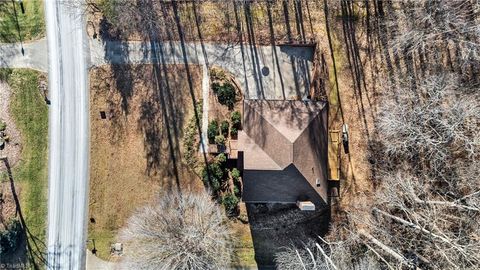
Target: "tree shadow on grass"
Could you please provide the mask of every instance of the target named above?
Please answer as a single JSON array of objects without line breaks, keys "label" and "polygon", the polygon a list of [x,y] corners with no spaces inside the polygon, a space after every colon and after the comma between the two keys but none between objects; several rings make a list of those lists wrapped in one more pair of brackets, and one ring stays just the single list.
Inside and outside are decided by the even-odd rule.
[{"label": "tree shadow on grass", "polygon": [[[195,109],[198,103],[194,90],[191,68],[186,58],[186,49],[182,27],[179,27],[181,14],[175,2],[146,1],[138,1],[132,6],[140,16],[142,29],[138,29],[138,34],[142,39],[140,46],[143,51],[143,60],[151,65],[141,65],[131,64],[129,56],[130,50],[125,38],[103,17],[99,33],[103,40],[105,48],[105,60],[112,65],[112,79],[115,83],[113,87],[106,83],[108,88],[115,88],[107,99],[112,127],[111,135],[114,141],[119,141],[128,128],[127,116],[138,111],[140,115],[137,121],[137,128],[143,134],[145,155],[147,160],[145,169],[146,175],[159,177],[160,183],[168,188],[180,188],[181,178],[189,168],[184,168],[181,153],[181,141],[185,118],[185,106],[189,106],[195,111],[195,115],[199,138],[201,134],[199,115]],[[184,62],[177,63],[178,52],[176,40],[180,40]],[[147,88],[146,93],[135,93],[135,88],[142,84]],[[193,20],[190,15],[191,30],[195,26]],[[132,99],[136,101],[136,108],[132,108]],[[191,106],[187,97],[190,91]],[[179,91],[185,87],[187,91]]]},{"label": "tree shadow on grass", "polygon": [[17,7],[13,5],[13,1],[0,1],[0,17],[3,17],[0,21],[0,42],[4,42],[13,43],[22,40],[21,36],[20,25],[16,22],[18,22],[18,13],[15,12]]},{"label": "tree shadow on grass", "polygon": [[[370,108],[372,104],[369,94],[369,89],[366,82],[364,68],[357,39],[355,19],[356,21],[356,16],[353,10],[353,3],[341,2],[342,14],[342,26],[350,72],[353,79],[353,88],[359,114],[361,116],[364,126],[364,131],[368,140],[370,136],[364,101],[366,99]],[[374,120],[372,110],[370,110],[370,115]]]},{"label": "tree shadow on grass", "polygon": [[[113,89],[116,91],[108,91],[107,104],[109,119],[112,124],[110,135],[110,140],[114,143],[118,143],[121,139],[127,128],[127,118],[131,111],[130,105],[134,92],[135,74],[139,72],[139,67],[130,63],[129,55],[130,51],[128,43],[123,37],[121,32],[117,29],[104,17],[100,20],[99,29],[99,35],[104,45],[104,58],[106,63],[110,65],[111,74],[111,78],[100,78],[100,80],[106,79],[105,83],[107,88]],[[118,92],[120,99],[120,106],[118,106],[118,100],[115,98]],[[110,81],[113,81],[113,87],[110,86]]]},{"label": "tree shadow on grass", "polygon": [[[143,38],[142,47],[149,52],[148,56],[153,68],[148,71],[144,78],[149,88],[140,103],[140,117],[137,124],[144,136],[144,150],[147,158],[146,173],[150,175],[158,176],[167,189],[181,189],[183,182],[189,180],[181,178],[186,176],[181,154],[181,139],[185,122],[185,107],[188,99],[181,89],[185,88],[190,94],[192,102],[191,106],[195,114],[199,137],[201,133],[199,116],[195,108],[198,102],[195,96],[194,83],[192,77],[192,72],[186,59],[186,50],[181,27],[176,27],[179,33],[171,32],[179,21],[179,17],[171,18],[172,14],[178,15],[175,3],[168,3],[149,1],[144,1],[138,5],[139,11],[149,15],[144,17],[145,28],[142,32]],[[182,42],[182,51],[185,61],[177,64],[174,59],[167,58],[166,54],[170,53],[175,56],[175,46],[174,41],[177,34]],[[178,67],[178,65],[182,63],[183,67]]]},{"label": "tree shadow on grass", "polygon": [[[194,113],[195,121],[198,132],[199,137],[202,138],[202,134],[201,121],[200,117],[196,109],[196,105],[198,102],[195,94],[192,77],[187,56],[185,40],[184,36],[184,32],[180,18],[178,15],[178,9],[177,2],[173,2],[172,5],[175,16],[175,22],[180,41],[183,59],[186,71],[187,78],[189,91],[193,109]],[[207,177],[210,179],[211,172],[210,171],[209,166],[207,166],[208,163],[206,151],[202,143],[201,145],[201,150],[203,158],[204,163],[206,168]],[[206,188],[210,190],[209,182],[211,181],[206,181]],[[202,102],[208,102],[207,100]]]},{"label": "tree shadow on grass", "polygon": [[25,254],[27,258],[27,262],[30,266],[32,268],[36,270],[41,269],[41,265],[46,265],[47,261],[46,261],[44,252],[46,249],[45,243],[40,240],[37,236],[33,235],[27,226],[23,215],[20,203],[15,187],[14,180],[10,165],[7,157],[3,158],[0,158],[3,162],[5,166],[10,183],[11,193],[12,193],[16,208],[16,213],[18,216],[21,225],[22,231],[22,240],[21,248],[25,248]]}]

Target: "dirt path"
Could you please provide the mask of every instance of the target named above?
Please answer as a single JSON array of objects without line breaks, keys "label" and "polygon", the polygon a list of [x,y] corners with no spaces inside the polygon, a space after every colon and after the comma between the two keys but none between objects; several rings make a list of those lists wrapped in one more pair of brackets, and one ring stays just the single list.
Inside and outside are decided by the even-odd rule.
[{"label": "dirt path", "polygon": [[90,250],[86,250],[86,270],[111,270],[116,269],[116,263],[111,262],[103,260],[99,258],[92,254]]},{"label": "dirt path", "polygon": [[[10,139],[9,143],[6,144],[4,149],[0,151],[0,156],[4,156],[8,158],[10,164],[13,168],[16,165],[20,158],[21,150],[21,136],[9,112],[9,107],[11,94],[11,90],[9,86],[4,82],[0,82],[0,120],[7,124],[6,133]],[[6,169],[2,162],[0,165],[0,171],[4,171]]]}]

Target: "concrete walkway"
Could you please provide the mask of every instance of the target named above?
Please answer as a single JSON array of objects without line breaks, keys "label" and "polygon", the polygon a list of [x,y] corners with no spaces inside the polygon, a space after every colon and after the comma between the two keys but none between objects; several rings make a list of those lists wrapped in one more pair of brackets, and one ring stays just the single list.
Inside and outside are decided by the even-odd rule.
[{"label": "concrete walkway", "polygon": [[[182,64],[186,62],[193,64],[221,67],[234,75],[245,93],[246,98],[255,99],[259,98],[270,99],[293,99],[299,97],[304,98],[308,95],[310,78],[312,69],[313,48],[304,47],[233,45],[223,44],[166,42],[157,47],[161,48],[160,53],[162,59],[155,59],[156,56],[151,54],[150,44],[141,42],[102,41],[97,39],[89,39],[90,54],[89,67],[107,64],[140,63],[150,63],[154,60],[166,64]],[[0,67],[23,68],[31,68],[46,72],[48,67],[46,39],[24,44],[25,56],[22,56],[19,44],[0,44]],[[182,56],[185,49],[186,59]]]},{"label": "concrete walkway", "polygon": [[209,101],[210,85],[210,80],[208,68],[206,64],[202,64],[202,97],[203,101],[202,108],[202,135],[200,148],[200,152],[205,153],[209,152],[208,151],[208,120],[209,104],[208,99]]}]

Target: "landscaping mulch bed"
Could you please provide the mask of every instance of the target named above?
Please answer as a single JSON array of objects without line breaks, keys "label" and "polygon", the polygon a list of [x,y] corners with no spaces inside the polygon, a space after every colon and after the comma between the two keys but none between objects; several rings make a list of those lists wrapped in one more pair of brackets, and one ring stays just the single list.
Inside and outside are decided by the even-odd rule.
[{"label": "landscaping mulch bed", "polygon": [[[21,149],[21,135],[13,119],[10,114],[10,98],[12,93],[10,88],[6,82],[0,82],[0,121],[6,122],[7,127],[5,131],[9,138],[9,142],[5,146],[3,150],[0,150],[0,157],[7,157],[11,166],[14,167],[20,159]],[[0,172],[5,171],[6,169],[3,163],[4,162],[0,162]]]}]

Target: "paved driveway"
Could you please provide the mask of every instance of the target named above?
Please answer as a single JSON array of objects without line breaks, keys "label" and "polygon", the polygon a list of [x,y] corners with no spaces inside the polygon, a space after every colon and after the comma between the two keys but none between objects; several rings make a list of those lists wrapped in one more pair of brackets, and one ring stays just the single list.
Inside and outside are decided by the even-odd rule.
[{"label": "paved driveway", "polygon": [[[298,96],[304,98],[308,95],[310,78],[312,70],[313,47],[271,46],[252,46],[247,44],[239,45],[204,43],[194,43],[166,42],[157,44],[157,52],[159,48],[162,59],[158,62],[184,64],[183,49],[185,49],[186,61],[192,64],[202,64],[206,63],[224,68],[233,74],[244,91],[247,98],[255,99],[259,98],[270,99],[292,99]],[[151,54],[150,44],[139,42],[130,42],[108,41],[96,39],[89,39],[90,55],[90,66],[97,66],[105,64],[140,63],[152,63],[157,56]],[[46,39],[36,41],[25,44],[25,57],[20,53],[20,44],[0,44],[0,67],[18,68],[23,67],[46,71],[48,67]]]},{"label": "paved driveway", "polygon": [[[271,46],[260,46],[201,43],[193,43],[168,42],[159,44],[157,49],[160,53],[160,62],[183,64],[183,48],[188,62],[194,64],[202,64],[206,63],[210,66],[216,65],[232,73],[235,77],[244,91],[247,98],[288,99],[297,96],[304,97],[308,94],[310,78],[312,70],[313,47]],[[140,42],[133,42],[103,41],[96,39],[90,41],[92,65],[100,65],[110,63],[150,63],[155,56],[151,55],[150,45]]]}]

